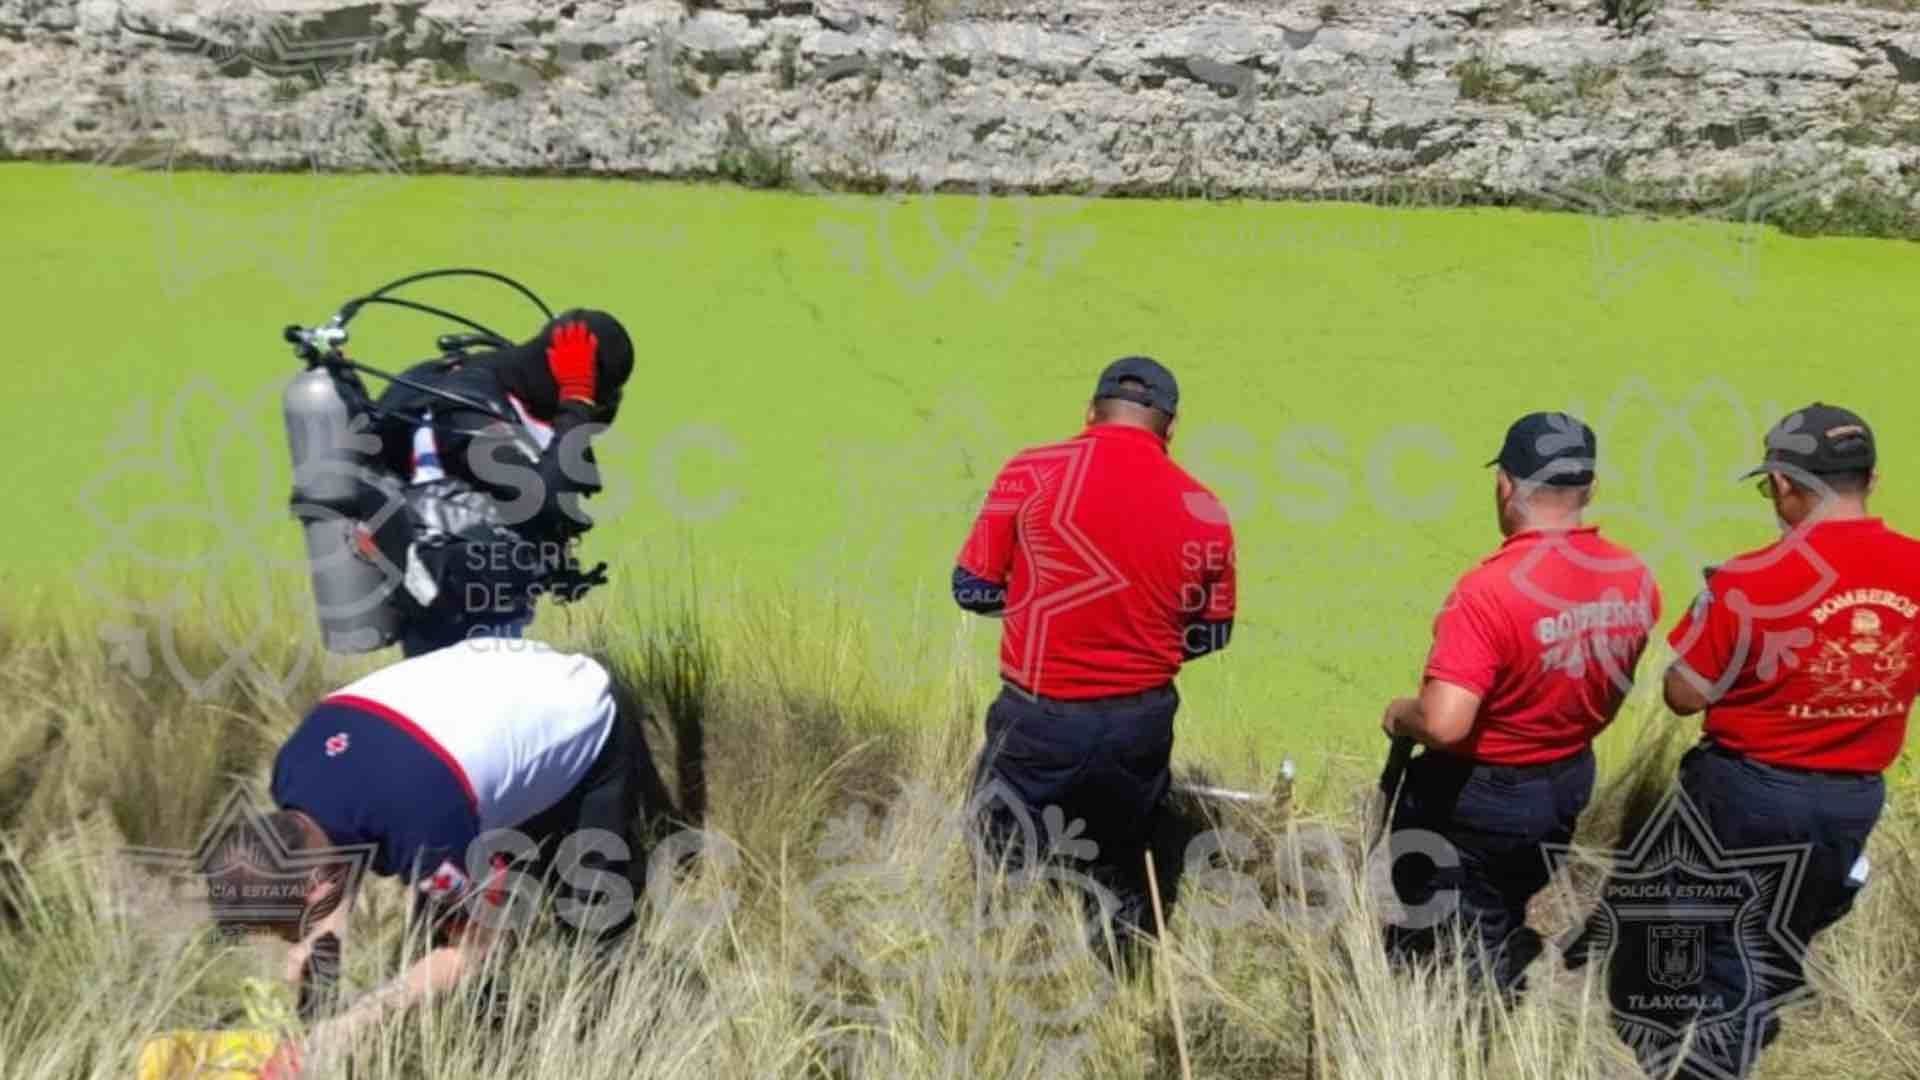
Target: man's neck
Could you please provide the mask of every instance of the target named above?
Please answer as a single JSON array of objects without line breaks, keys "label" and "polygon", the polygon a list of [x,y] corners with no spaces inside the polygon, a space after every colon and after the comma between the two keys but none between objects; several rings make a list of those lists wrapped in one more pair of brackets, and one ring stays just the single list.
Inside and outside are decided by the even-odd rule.
[{"label": "man's neck", "polygon": [[1584,527],[1583,515],[1579,513],[1570,514],[1538,514],[1521,518],[1516,524],[1514,531],[1511,535],[1517,535],[1528,532],[1564,532]]},{"label": "man's neck", "polygon": [[1169,441],[1168,435],[1156,430],[1151,426],[1126,419],[1094,419],[1089,426],[1098,427],[1119,428],[1138,432],[1154,438],[1164,444]]},{"label": "man's neck", "polygon": [[1794,525],[1841,521],[1857,521],[1872,518],[1865,499],[1860,497],[1835,495],[1818,506]]}]

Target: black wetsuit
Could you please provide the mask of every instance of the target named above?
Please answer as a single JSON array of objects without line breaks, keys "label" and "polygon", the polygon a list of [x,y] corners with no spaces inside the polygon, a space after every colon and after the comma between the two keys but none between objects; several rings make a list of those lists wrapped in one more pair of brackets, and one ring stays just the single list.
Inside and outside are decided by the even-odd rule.
[{"label": "black wetsuit", "polygon": [[[402,593],[408,609],[401,647],[409,657],[473,636],[517,636],[532,618],[535,599],[543,592],[569,599],[600,581],[596,571],[582,572],[573,561],[569,544],[593,525],[581,502],[601,489],[588,435],[617,414],[620,392],[633,367],[632,342],[617,320],[601,311],[565,311],[522,345],[417,364],[402,376],[440,394],[395,382],[378,398],[375,425],[380,463],[405,483],[412,526],[410,549],[395,561],[406,573]],[[547,345],[557,325],[583,319],[598,339],[596,403],[561,402],[546,360]]]}]

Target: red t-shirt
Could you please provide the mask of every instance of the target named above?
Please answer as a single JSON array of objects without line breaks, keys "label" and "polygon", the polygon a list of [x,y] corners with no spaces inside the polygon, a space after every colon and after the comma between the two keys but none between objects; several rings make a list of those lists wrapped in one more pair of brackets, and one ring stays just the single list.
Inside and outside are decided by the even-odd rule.
[{"label": "red t-shirt", "polygon": [[1183,661],[1182,636],[1188,625],[1232,619],[1235,609],[1234,543],[1226,511],[1210,491],[1173,462],[1162,439],[1148,430],[1098,423],[1071,440],[1024,450],[1001,469],[956,562],[964,571],[1007,588],[1000,666],[1004,678],[1034,694],[1061,699],[1087,699],[1136,693],[1170,682]]},{"label": "red t-shirt", "polygon": [[1585,748],[1613,718],[1632,685],[1633,674],[1661,610],[1660,592],[1650,570],[1630,551],[1600,537],[1596,526],[1568,530],[1520,532],[1459,581],[1436,618],[1425,675],[1479,693],[1481,701],[1472,731],[1455,753],[1487,764],[1528,765],[1559,761]]},{"label": "red t-shirt", "polygon": [[1827,771],[1877,773],[1893,763],[1904,744],[1908,717],[1920,685],[1920,542],[1888,529],[1879,518],[1824,522],[1798,529],[1773,545],[1739,556],[1709,573],[1707,586],[1669,637],[1681,664],[1710,686],[1704,732],[1721,745],[1766,763]]}]

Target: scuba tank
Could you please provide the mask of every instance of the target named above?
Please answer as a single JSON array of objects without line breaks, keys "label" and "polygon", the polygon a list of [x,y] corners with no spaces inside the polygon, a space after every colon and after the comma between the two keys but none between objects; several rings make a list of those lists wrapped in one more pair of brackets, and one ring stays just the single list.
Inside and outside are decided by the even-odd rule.
[{"label": "scuba tank", "polygon": [[[362,417],[349,403],[332,371],[315,365],[292,377],[283,394],[283,410],[293,470],[292,513],[302,526],[324,646],[331,652],[351,654],[375,651],[392,643],[399,637],[402,615],[395,592],[400,583],[400,571],[382,551],[381,535],[401,504],[381,485],[356,442],[370,439]],[[371,509],[373,522],[362,520]]]},{"label": "scuba tank", "polygon": [[[482,278],[505,285],[530,301],[550,324],[555,314],[536,294],[507,276],[481,269],[454,268],[410,274],[348,301],[328,321],[311,329],[289,324],[281,335],[305,366],[284,388],[283,408],[293,469],[292,510],[304,533],[311,580],[325,647],[335,653],[366,653],[400,642],[404,651],[429,648],[446,632],[468,633],[486,620],[473,618],[466,590],[476,587],[525,597],[529,608],[537,591],[565,604],[605,581],[605,563],[584,572],[570,562],[501,572],[491,566],[475,581],[464,557],[472,544],[521,546],[529,541],[500,520],[502,508],[493,496],[435,468],[435,408],[490,417],[484,435],[515,446],[527,463],[538,463],[546,443],[511,398],[503,403],[373,367],[345,355],[348,323],[367,305],[389,305],[448,320],[472,332],[444,334],[437,341],[443,360],[459,361],[469,348],[512,349],[515,343],[482,324],[452,311],[395,294],[416,282],[453,277]],[[391,438],[397,425],[414,432],[414,466],[408,479],[396,474],[393,454],[383,452],[374,422]],[[395,407],[369,395],[359,373],[373,375],[436,403],[430,408]]]}]

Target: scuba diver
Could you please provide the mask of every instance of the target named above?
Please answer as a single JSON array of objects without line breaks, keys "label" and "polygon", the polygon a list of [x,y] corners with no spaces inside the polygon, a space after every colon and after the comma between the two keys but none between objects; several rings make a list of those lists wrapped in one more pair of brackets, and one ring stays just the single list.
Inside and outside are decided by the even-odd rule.
[{"label": "scuba diver", "polygon": [[[406,592],[418,608],[406,621],[400,644],[409,657],[475,636],[517,637],[532,619],[535,600],[543,592],[567,601],[604,579],[604,564],[583,573],[571,555],[570,542],[593,525],[580,501],[602,489],[587,436],[613,421],[634,357],[631,341],[619,321],[603,311],[571,310],[552,319],[527,343],[471,355],[459,352],[409,369],[379,397],[373,430],[379,437],[382,464],[406,482],[406,497],[416,535],[408,553]],[[435,395],[434,388],[512,409],[517,425]]]},{"label": "scuba diver", "polygon": [[[337,653],[364,653],[398,642],[409,658],[473,637],[520,637],[541,595],[569,603],[605,581],[605,562],[583,571],[573,555],[576,539],[594,524],[580,503],[602,489],[590,440],[614,420],[635,359],[631,339],[617,318],[603,311],[575,308],[556,315],[516,281],[486,271],[450,270],[410,276],[350,302],[325,325],[309,330],[290,325],[283,334],[308,366],[289,383],[283,401],[294,468],[293,510],[306,532],[309,566],[326,647]],[[393,304],[452,319],[479,332],[439,337],[440,356],[393,376],[346,356],[346,324],[367,303]],[[388,294],[403,284],[450,274],[479,275],[509,284],[538,305],[547,321],[530,339],[516,344],[463,316]],[[364,371],[390,383],[376,399],[358,377]]]}]

